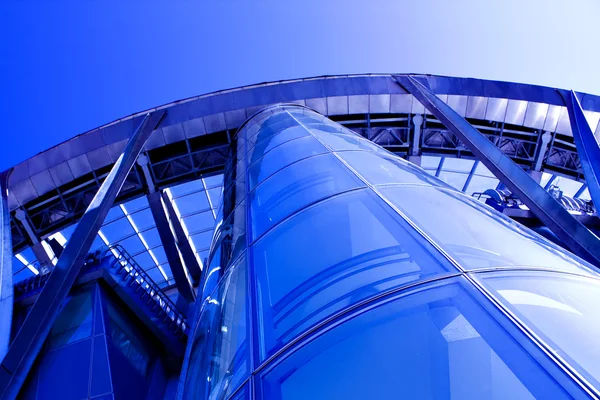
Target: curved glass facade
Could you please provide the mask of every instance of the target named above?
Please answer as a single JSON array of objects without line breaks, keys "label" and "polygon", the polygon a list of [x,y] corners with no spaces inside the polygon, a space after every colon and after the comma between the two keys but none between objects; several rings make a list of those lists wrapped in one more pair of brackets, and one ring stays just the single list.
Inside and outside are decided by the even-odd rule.
[{"label": "curved glass facade", "polygon": [[310,399],[419,398],[431,399],[496,398],[566,398],[599,395],[600,370],[595,362],[600,349],[583,344],[595,343],[600,327],[593,317],[594,300],[600,296],[600,277],[590,265],[520,225],[458,191],[420,169],[315,112],[299,106],[278,105],[257,113],[242,126],[233,142],[224,180],[224,195],[201,288],[200,308],[190,341],[191,348],[183,395],[187,399]]}]

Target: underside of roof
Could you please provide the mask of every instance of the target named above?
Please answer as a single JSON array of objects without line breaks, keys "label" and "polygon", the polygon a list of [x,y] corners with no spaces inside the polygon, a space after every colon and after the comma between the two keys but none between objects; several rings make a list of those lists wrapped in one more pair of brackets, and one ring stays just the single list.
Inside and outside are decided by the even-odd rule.
[{"label": "underside of roof", "polygon": [[[145,196],[150,186],[166,190],[201,264],[208,249],[222,187],[222,173],[227,157],[229,144],[237,128],[249,117],[263,107],[280,102],[296,103],[307,106],[354,130],[370,140],[401,156],[420,155],[423,168],[469,194],[495,187],[499,182],[448,129],[436,119],[416,100],[395,82],[391,74],[322,77],[261,84],[218,92],[175,102],[148,111],[164,109],[167,115],[160,128],[153,132],[144,149],[149,161],[150,183],[138,164],[133,168],[122,188],[116,204],[106,220],[98,239],[98,245],[121,243],[164,286],[173,282]],[[551,141],[541,163],[542,186],[551,180],[571,196],[588,198],[576,148],[571,133],[568,113],[559,89],[504,82],[434,76],[419,76],[440,98],[475,126],[506,154],[526,170],[534,169],[540,149],[541,137],[545,132],[551,133]],[[9,211],[24,210],[25,220],[37,238],[45,239],[53,235],[66,240],[144,115],[144,111],[87,132],[37,155],[13,168],[9,180]],[[33,243],[22,221],[12,217],[12,235],[15,254],[21,252],[16,273],[35,273],[34,259],[27,247]],[[596,137],[600,136],[600,97],[586,94],[578,94],[587,119]],[[416,115],[424,115],[421,135],[415,143],[412,119]]]}]

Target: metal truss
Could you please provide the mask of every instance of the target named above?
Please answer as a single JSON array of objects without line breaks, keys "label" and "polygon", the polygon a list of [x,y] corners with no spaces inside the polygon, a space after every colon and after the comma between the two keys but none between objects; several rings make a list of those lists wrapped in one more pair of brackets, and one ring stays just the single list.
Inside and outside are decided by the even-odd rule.
[{"label": "metal truss", "polygon": [[[410,155],[435,155],[450,157],[474,159],[474,154],[448,129],[433,116],[429,114],[425,115],[417,142],[413,148],[414,128],[412,120],[415,114],[357,114],[338,116],[332,118],[366,138],[403,157]],[[234,130],[229,129],[176,142],[147,151],[151,184],[159,190],[222,172],[228,155],[229,142]],[[30,202],[23,209],[37,237],[43,238],[78,221],[109,171],[109,166],[93,172]],[[540,149],[542,131],[524,127],[467,118],[467,120],[504,153],[526,170],[533,169]],[[566,176],[583,182],[583,174],[573,138],[552,132],[552,139],[544,156],[541,171]],[[150,192],[140,166],[136,165],[129,174],[115,204],[119,204],[146,194]],[[11,218],[13,248],[16,254],[32,243],[17,218]],[[418,154],[410,154],[414,147]]]}]

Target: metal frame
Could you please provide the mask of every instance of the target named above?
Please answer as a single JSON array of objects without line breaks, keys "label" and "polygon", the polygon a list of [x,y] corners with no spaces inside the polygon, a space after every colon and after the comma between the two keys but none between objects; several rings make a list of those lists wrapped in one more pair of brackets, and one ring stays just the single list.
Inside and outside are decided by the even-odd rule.
[{"label": "metal frame", "polygon": [[179,293],[188,303],[195,301],[195,293],[193,289],[193,285],[188,276],[188,272],[181,259],[175,239],[169,223],[169,218],[164,207],[161,192],[154,192],[147,196],[148,202],[164,249]]},{"label": "metal frame", "polygon": [[398,76],[396,81],[417,99],[434,115],[448,127],[477,157],[492,172],[514,193],[520,198],[553,233],[575,253],[596,265],[600,267],[600,240],[575,218],[547,192],[537,184],[535,180],[487,138],[415,78],[411,76]]},{"label": "metal frame", "polygon": [[[191,238],[188,238],[183,229],[182,222],[178,217],[174,209],[173,204],[167,193],[163,192],[160,194],[165,207],[164,209],[168,219],[169,219],[172,229],[173,238],[180,252],[184,263],[192,278],[196,282],[200,282],[201,274],[201,269],[194,251],[191,246]],[[207,198],[210,205],[211,201],[203,181],[203,184]]]},{"label": "metal frame", "polygon": [[578,151],[578,155],[581,167],[585,176],[588,189],[595,204],[600,204],[600,147],[585,117],[583,110],[575,92],[571,91],[567,94],[563,94],[568,111],[572,134]]},{"label": "metal frame", "polygon": [[162,120],[165,115],[165,111],[145,116],[137,130],[129,140],[125,149],[104,181],[83,216],[51,275],[12,343],[2,362],[0,370],[0,394],[4,400],[16,397],[46,338],[68,294],[80,271],[86,256],[107,214],[125,181],[141,150],[152,132]]},{"label": "metal frame", "polygon": [[0,256],[0,359],[3,359],[9,348],[11,333],[13,306],[13,276],[12,263],[13,253],[12,244],[10,215],[8,207],[8,179],[11,170],[0,174],[0,241],[1,239],[0,248],[1,253]]}]

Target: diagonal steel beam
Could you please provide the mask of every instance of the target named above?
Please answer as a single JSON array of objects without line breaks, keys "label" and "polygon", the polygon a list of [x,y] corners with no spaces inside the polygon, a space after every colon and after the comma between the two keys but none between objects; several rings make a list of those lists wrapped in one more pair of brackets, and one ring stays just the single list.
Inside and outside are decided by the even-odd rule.
[{"label": "diagonal steel beam", "polygon": [[10,213],[8,206],[8,179],[12,169],[0,174],[0,240],[2,241],[0,245],[0,344],[0,358],[3,358],[7,352],[9,347],[12,321],[13,305],[13,277],[12,262],[13,254]]},{"label": "diagonal steel beam", "polygon": [[574,91],[570,91],[568,94],[562,93],[566,105],[568,110],[570,123],[573,137],[577,148],[581,165],[592,201],[595,205],[600,206],[600,147],[586,119],[579,101]]},{"label": "diagonal steel beam", "polygon": [[195,282],[200,282],[201,274],[201,269],[197,259],[187,236],[184,231],[180,221],[177,215],[170,199],[166,192],[162,192],[162,197],[168,217],[171,222],[171,225],[177,245],[181,253],[184,263]]},{"label": "diagonal steel beam", "polygon": [[528,206],[545,225],[576,254],[600,267],[600,240],[582,224],[578,221],[528,174],[468,122],[427,88],[413,77],[409,76],[397,76],[396,81],[418,100],[471,150],[485,166]]},{"label": "diagonal steel beam", "polygon": [[176,241],[170,226],[160,191],[156,191],[147,195],[148,202],[159,234],[160,239],[166,254],[179,294],[189,303],[195,301],[195,293],[191,282],[179,252]]},{"label": "diagonal steel beam", "polygon": [[80,271],[86,256],[108,212],[111,207],[143,146],[152,132],[163,119],[165,111],[146,115],[137,130],[129,140],[125,149],[102,184],[80,221],[38,298],[13,341],[0,366],[0,398],[5,399],[12,399],[16,397],[34,362],[68,294]]}]

